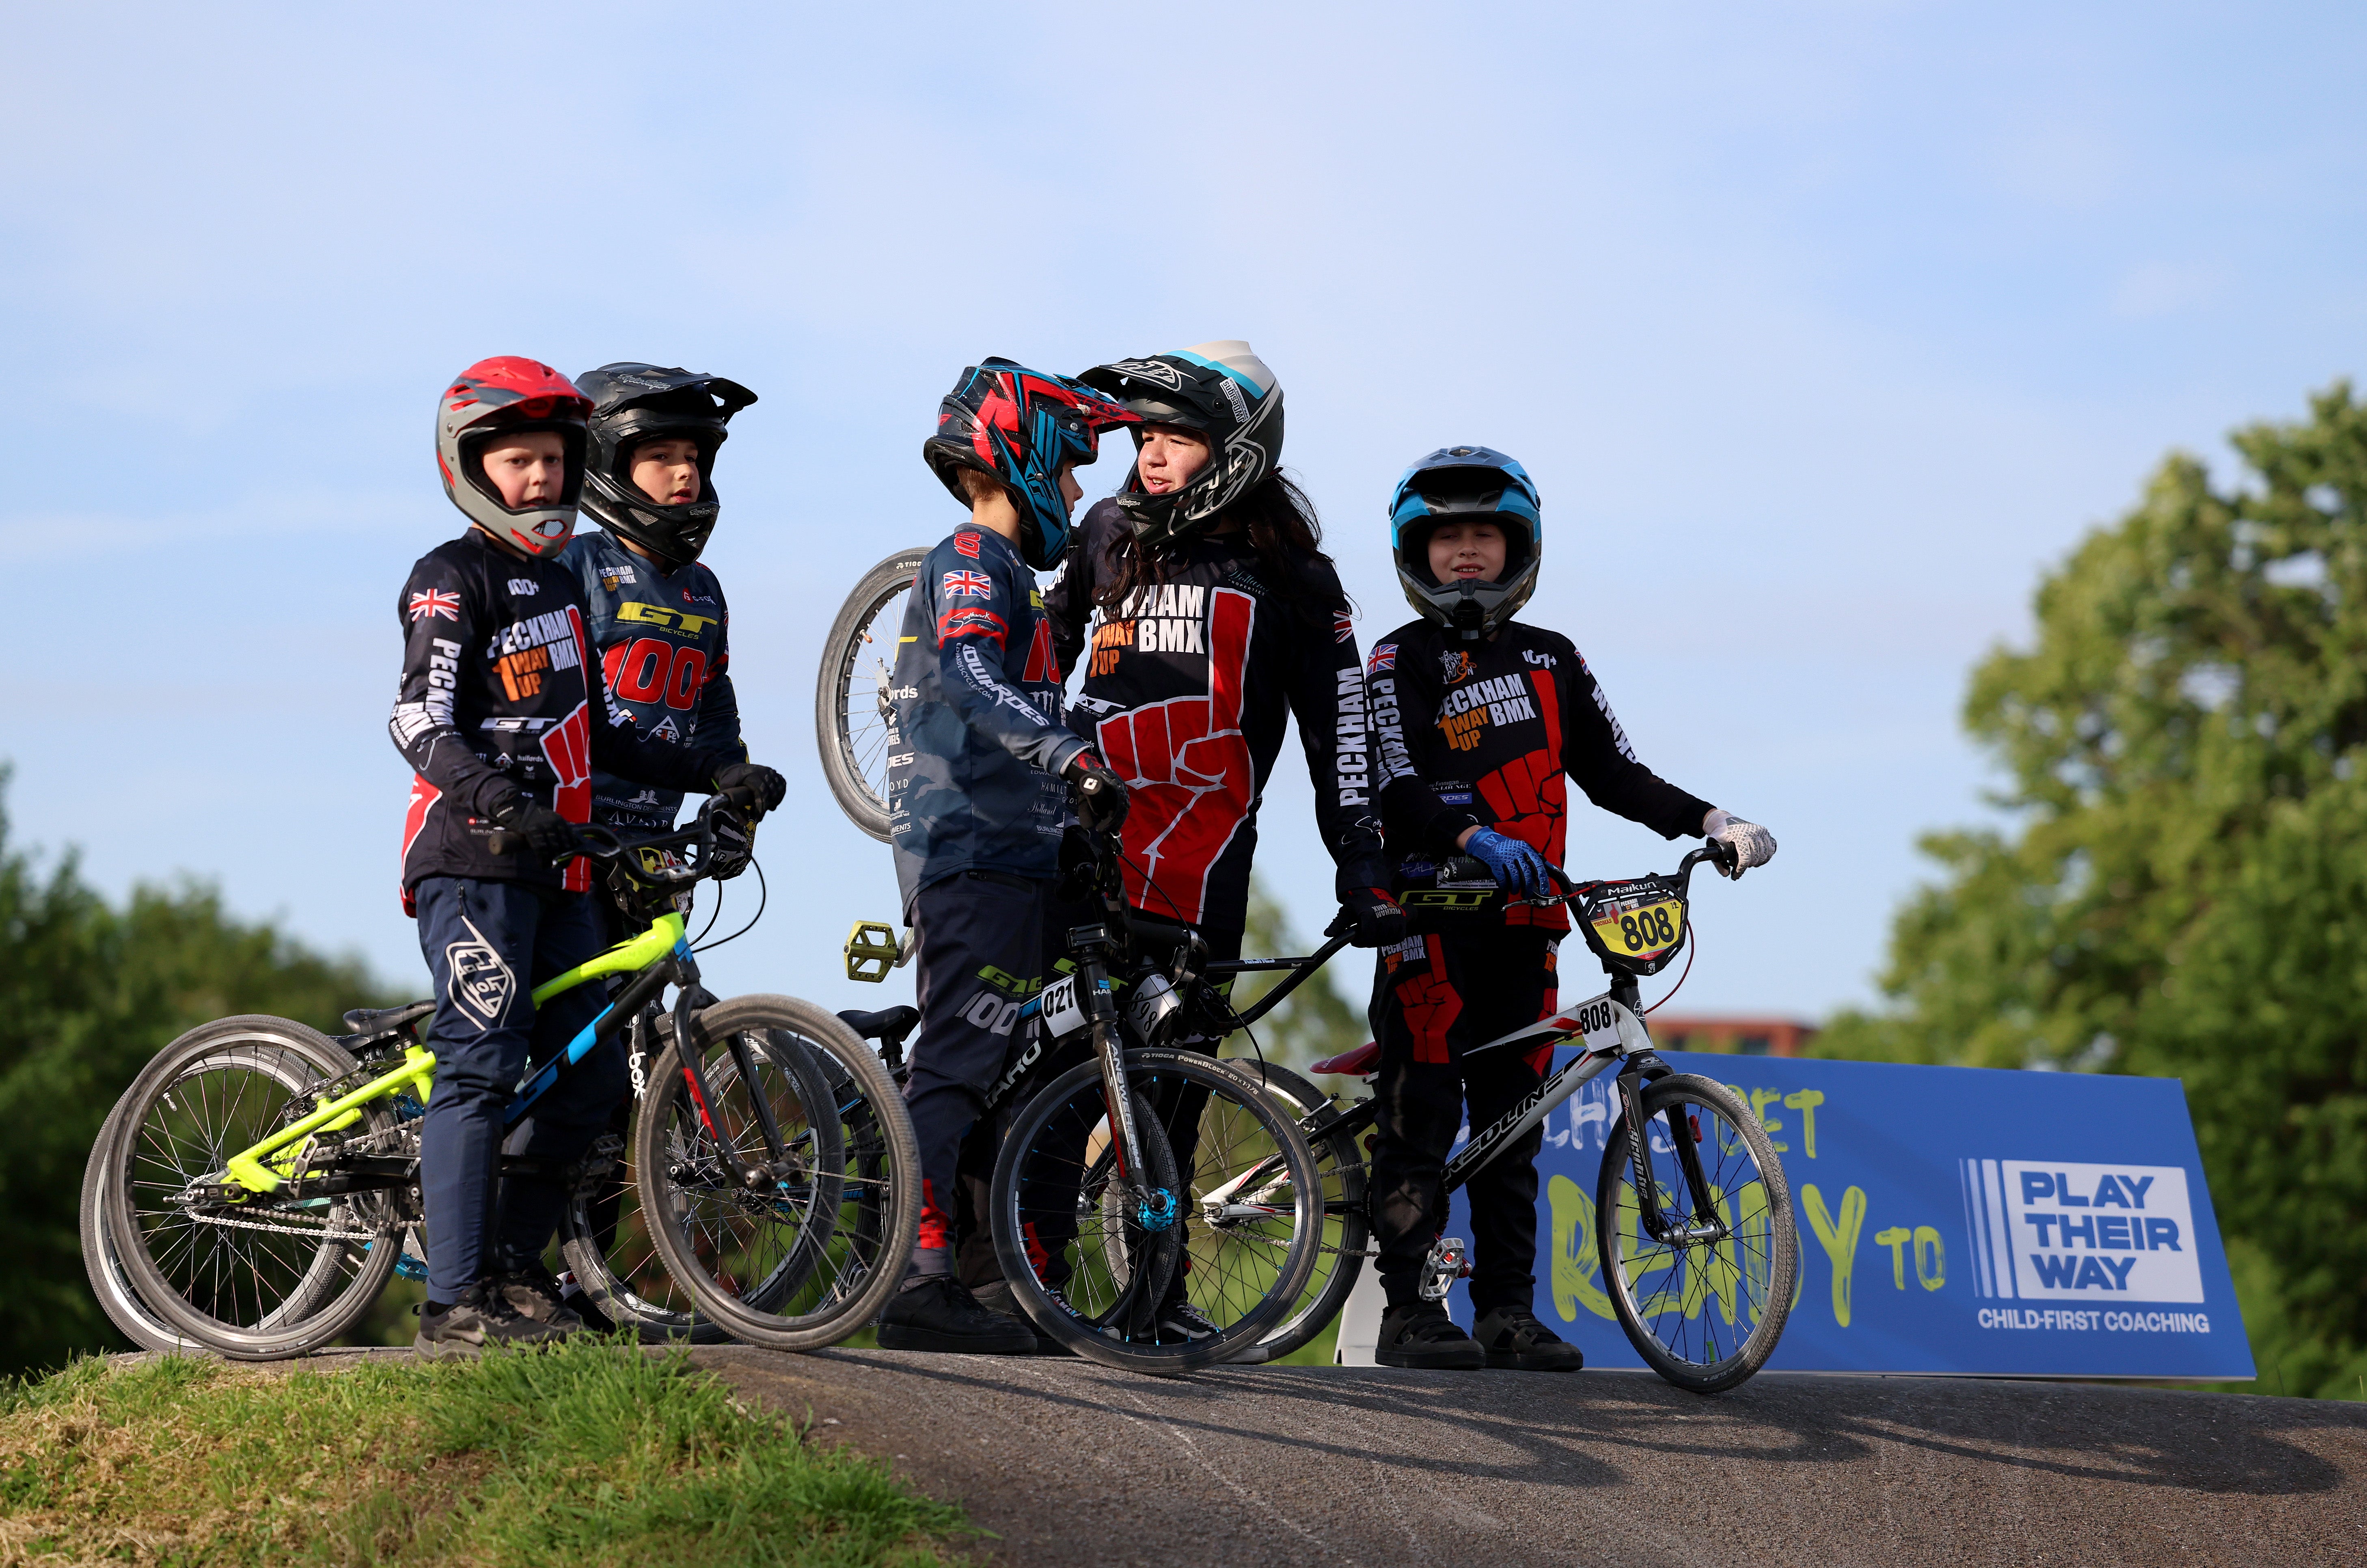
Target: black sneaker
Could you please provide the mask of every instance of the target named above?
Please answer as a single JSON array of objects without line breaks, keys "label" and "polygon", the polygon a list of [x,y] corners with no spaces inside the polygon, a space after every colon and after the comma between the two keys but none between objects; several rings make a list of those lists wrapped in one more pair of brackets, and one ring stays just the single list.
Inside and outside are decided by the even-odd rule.
[{"label": "black sneaker", "polygon": [[555,1342],[566,1337],[563,1330],[524,1315],[487,1280],[469,1288],[448,1309],[439,1312],[423,1304],[413,1348],[416,1353],[430,1357],[481,1354],[488,1344],[526,1347]]},{"label": "black sneaker", "polygon": [[1462,1331],[1437,1303],[1419,1301],[1408,1305],[1389,1308],[1384,1315],[1376,1349],[1376,1360],[1381,1366],[1426,1370],[1480,1370],[1488,1361],[1480,1345]]},{"label": "black sneaker", "polygon": [[[1070,1356],[1076,1354],[1070,1348],[1043,1330],[1019,1305],[1012,1287],[1006,1280],[996,1280],[978,1287],[972,1293],[975,1301],[984,1309],[996,1314],[1006,1315],[1027,1325],[1036,1336],[1036,1354]],[[1059,1309],[1066,1310],[1066,1303],[1059,1291],[1048,1288],[1047,1292]]]},{"label": "black sneaker", "polygon": [[1184,1295],[1178,1294],[1162,1304],[1157,1315],[1156,1325],[1160,1339],[1164,1342],[1195,1342],[1215,1337],[1221,1332],[1220,1326],[1207,1316]]},{"label": "black sneaker", "polygon": [[1486,1366],[1490,1369],[1558,1372],[1582,1370],[1582,1351],[1561,1339],[1523,1306],[1512,1305],[1491,1310],[1474,1325],[1474,1337],[1485,1353]]},{"label": "black sneaker", "polygon": [[882,1348],[987,1355],[1025,1355],[1035,1352],[1037,1337],[1030,1325],[986,1309],[951,1275],[929,1276],[893,1296],[880,1315],[877,1341]]},{"label": "black sneaker", "polygon": [[566,1289],[538,1258],[525,1268],[498,1272],[489,1277],[489,1283],[514,1309],[525,1316],[565,1333],[579,1332],[585,1327],[584,1318],[568,1303]]}]

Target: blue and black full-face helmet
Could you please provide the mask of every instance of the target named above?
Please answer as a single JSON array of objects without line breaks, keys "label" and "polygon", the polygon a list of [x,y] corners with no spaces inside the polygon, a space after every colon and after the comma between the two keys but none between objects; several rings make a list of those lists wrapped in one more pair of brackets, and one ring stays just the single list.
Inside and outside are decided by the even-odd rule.
[{"label": "blue and black full-face helmet", "polygon": [[[1485,446],[1455,446],[1436,450],[1410,465],[1398,482],[1389,503],[1392,546],[1399,577],[1409,602],[1421,615],[1472,641],[1495,633],[1524,605],[1535,588],[1541,556],[1542,530],[1541,503],[1537,487],[1516,460]],[[1432,574],[1427,555],[1431,535],[1445,521],[1493,522],[1502,529],[1508,545],[1505,569],[1495,582],[1459,581],[1443,584]]]}]

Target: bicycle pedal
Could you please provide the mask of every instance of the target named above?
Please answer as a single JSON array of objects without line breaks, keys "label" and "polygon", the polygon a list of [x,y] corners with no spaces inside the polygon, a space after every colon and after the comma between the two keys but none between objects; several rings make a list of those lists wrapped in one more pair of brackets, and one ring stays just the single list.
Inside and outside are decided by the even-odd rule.
[{"label": "bicycle pedal", "polygon": [[1433,1246],[1424,1262],[1419,1291],[1420,1299],[1436,1303],[1444,1299],[1455,1280],[1468,1276],[1467,1246],[1462,1238],[1442,1237]]}]

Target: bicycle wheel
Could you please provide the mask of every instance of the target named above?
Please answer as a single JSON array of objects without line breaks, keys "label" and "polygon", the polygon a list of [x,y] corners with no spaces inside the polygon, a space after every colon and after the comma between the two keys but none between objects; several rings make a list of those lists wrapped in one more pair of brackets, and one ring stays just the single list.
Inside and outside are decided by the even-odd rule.
[{"label": "bicycle wheel", "polygon": [[[605,1134],[587,1153],[562,1225],[561,1254],[579,1288],[613,1326],[633,1328],[644,1342],[719,1343],[730,1338],[723,1325],[697,1311],[696,1297],[671,1272],[659,1254],[640,1204],[630,1142]],[[826,1251],[842,1193],[838,1185],[845,1156],[842,1128],[826,1117],[810,1125],[818,1179],[813,1206],[821,1222],[806,1227],[785,1267],[772,1272],[767,1287],[773,1296],[785,1297]],[[769,1035],[764,1050],[771,1060],[794,1077],[799,1104],[821,1104],[832,1100],[829,1084],[810,1053],[787,1033]],[[708,1066],[709,1086],[720,1093],[739,1080],[737,1064],[727,1049],[719,1065]],[[662,1018],[658,1039],[671,1038],[671,1018]]]},{"label": "bicycle wheel", "polygon": [[[344,1334],[372,1306],[400,1259],[405,1220],[392,1196],[382,1190],[320,1198],[258,1193],[232,1205],[211,1193],[230,1156],[314,1110],[319,1093],[357,1070],[352,1056],[323,1034],[285,1019],[244,1015],[201,1026],[167,1045],[140,1075],[119,1105],[117,1134],[102,1179],[102,1215],[135,1294],[174,1330],[232,1359],[268,1359],[300,1355]],[[383,1101],[361,1107],[352,1125],[319,1134],[273,1161],[289,1176],[326,1168],[338,1152],[400,1155],[404,1131]]]},{"label": "bicycle wheel", "polygon": [[[1255,1346],[1297,1303],[1313,1268],[1321,1217],[1314,1156],[1288,1114],[1230,1065],[1187,1051],[1145,1050],[1127,1054],[1127,1069],[1150,1157],[1163,1145],[1174,1165],[1180,1212],[1163,1230],[1144,1224],[1142,1205],[1116,1177],[1099,1066],[1088,1063],[1065,1073],[1024,1106],[998,1159],[991,1201],[996,1250],[1017,1301],[1045,1332],[1081,1354],[1114,1366],[1170,1375],[1229,1359]],[[1217,1333],[1196,1340],[1166,1340],[1144,1333],[1140,1307],[1157,1308],[1179,1294],[1217,1325]],[[1180,1243],[1175,1269],[1161,1280],[1168,1235]]]},{"label": "bicycle wheel", "polygon": [[583,1176],[571,1194],[561,1230],[561,1256],[578,1288],[612,1326],[633,1328],[644,1343],[684,1341],[695,1344],[721,1343],[730,1337],[720,1325],[698,1314],[695,1297],[673,1277],[659,1255],[640,1204],[631,1145],[628,1138],[606,1133],[586,1152]]},{"label": "bicycle wheel", "polygon": [[[1284,1358],[1315,1340],[1334,1321],[1363,1271],[1370,1245],[1370,1217],[1367,1203],[1369,1157],[1351,1131],[1309,1139],[1322,1202],[1322,1227],[1310,1276],[1296,1304],[1258,1343],[1231,1358],[1232,1364],[1261,1364]],[[1309,1117],[1336,1109],[1331,1097],[1307,1078],[1277,1064],[1246,1058],[1229,1058],[1227,1065],[1254,1076],[1303,1130]]]},{"label": "bicycle wheel", "polygon": [[[1702,1394],[1721,1392],[1743,1382],[1763,1366],[1781,1336],[1798,1275],[1797,1235],[1786,1179],[1771,1141],[1747,1106],[1726,1087],[1696,1075],[1671,1075],[1642,1089],[1645,1136],[1637,1145],[1624,1110],[1609,1134],[1598,1181],[1596,1230],[1604,1283],[1624,1332],[1643,1359],[1670,1383]],[[1644,1223],[1637,1161],[1639,1151],[1652,1176],[1662,1235],[1655,1238]],[[1694,1240],[1683,1233],[1702,1227],[1704,1206],[1726,1234]],[[1690,1145],[1690,1160],[1675,1140]]]},{"label": "bicycle wheel", "polygon": [[926,550],[915,547],[898,551],[869,570],[845,602],[827,633],[816,698],[817,739],[825,778],[837,803],[861,830],[883,843],[889,839],[887,792],[889,739],[895,724],[891,697],[892,673],[908,595]]},{"label": "bicycle wheel", "polygon": [[172,1353],[204,1348],[198,1342],[177,1332],[170,1323],[147,1305],[131,1283],[104,1214],[105,1178],[114,1157],[113,1144],[120,1121],[119,1104],[105,1120],[87,1160],[80,1195],[80,1232],[83,1256],[89,1282],[104,1312],[119,1331],[143,1350]]},{"label": "bicycle wheel", "polygon": [[[635,1116],[636,1180],[641,1213],[657,1219],[647,1230],[664,1265],[705,1314],[738,1339],[776,1349],[808,1350],[832,1344],[870,1322],[901,1278],[917,1229],[920,1176],[911,1121],[879,1062],[841,1021],[810,1002],[761,994],[734,998],[701,1011],[692,1042],[713,1102],[700,1104],[684,1068],[685,1043],[671,1043],[659,1058]],[[761,1190],[737,1185],[727,1155],[750,1165],[767,1160],[759,1105],[768,1111],[787,1146],[787,1167]],[[742,1074],[732,1050],[737,1041],[752,1069]]]}]

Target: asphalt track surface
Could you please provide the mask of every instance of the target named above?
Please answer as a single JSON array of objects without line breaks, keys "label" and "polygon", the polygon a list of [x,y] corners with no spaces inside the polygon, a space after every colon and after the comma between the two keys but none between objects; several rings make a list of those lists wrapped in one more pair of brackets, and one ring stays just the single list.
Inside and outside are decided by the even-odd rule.
[{"label": "asphalt track surface", "polygon": [[2367,1561],[2367,1406],[2354,1404],[2028,1382],[1762,1376],[1728,1395],[1702,1399],[1641,1373],[1433,1373],[1373,1369],[1224,1368],[1169,1381],[1131,1375],[1067,1358],[994,1359],[843,1350],[795,1357],[732,1347],[693,1353],[750,1396],[814,1423],[814,1436],[884,1458],[921,1490],[968,1507],[981,1557],[1038,1568],[1127,1563],[1407,1565],[1853,1563],[2312,1563]]}]

